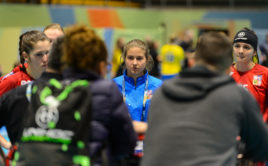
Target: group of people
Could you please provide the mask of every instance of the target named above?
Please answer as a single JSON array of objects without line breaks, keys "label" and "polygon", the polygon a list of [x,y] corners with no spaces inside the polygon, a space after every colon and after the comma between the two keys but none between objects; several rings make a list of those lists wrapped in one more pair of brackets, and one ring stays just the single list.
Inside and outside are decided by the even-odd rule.
[{"label": "group of people", "polygon": [[[43,151],[47,150],[45,147],[40,145],[40,140],[38,141],[29,136],[29,125],[28,121],[34,119],[32,114],[38,115],[38,110],[32,110],[29,115],[29,105],[36,104],[31,97],[39,91],[37,87],[44,85],[51,80],[55,79],[61,82],[80,80],[86,80],[90,81],[90,92],[92,96],[87,102],[92,104],[84,109],[92,110],[92,121],[91,126],[87,129],[90,134],[88,150],[90,158],[94,165],[109,161],[110,165],[115,165],[127,156],[134,156],[134,148],[136,144],[136,133],[145,133],[147,126],[146,121],[151,97],[154,90],[161,85],[162,81],[147,74],[146,66],[150,67],[151,59],[147,45],[141,40],[135,39],[126,44],[124,51],[124,59],[126,67],[124,73],[123,79],[119,77],[118,87],[123,86],[123,90],[121,95],[116,85],[113,81],[108,81],[103,79],[107,71],[107,51],[104,43],[94,31],[86,26],[75,25],[67,28],[65,32],[59,26],[54,32],[49,28],[45,28],[44,32],[34,31],[30,31],[25,33],[20,36],[19,48],[21,61],[20,65],[10,73],[1,78],[0,86],[8,88],[1,88],[2,91],[0,100],[1,126],[6,126],[11,143],[6,145],[5,139],[1,141],[3,146],[9,149],[18,142],[19,147],[17,152],[21,156],[14,159],[18,165],[50,165],[69,162],[49,161],[33,153],[38,149],[40,150],[42,155],[49,155]],[[123,101],[129,102],[135,100],[132,96],[132,89],[137,95],[142,94],[142,99],[133,104],[126,105]],[[103,154],[105,151],[107,161],[103,161]],[[41,129],[35,126],[30,128],[32,130]],[[137,118],[130,118],[129,113],[134,116]],[[32,133],[36,137],[41,137],[35,133]],[[132,113],[127,111],[132,109]],[[50,33],[45,34],[46,30]],[[142,107],[142,111],[138,110]]]},{"label": "group of people", "polygon": [[[9,150],[17,144],[18,148],[12,162],[18,165],[85,165],[136,166],[181,165],[185,166],[202,165],[235,165],[237,161],[237,140],[242,141],[246,145],[243,151],[243,158],[255,161],[263,161],[268,160],[268,132],[264,122],[268,122],[267,99],[268,87],[267,83],[268,73],[267,68],[253,62],[253,58],[257,53],[257,36],[251,29],[243,29],[237,33],[232,43],[223,33],[209,32],[200,36],[196,49],[194,66],[173,74],[172,78],[163,82],[159,79],[148,74],[152,66],[152,59],[149,48],[145,41],[138,39],[131,40],[122,46],[123,74],[110,80],[103,79],[107,72],[108,56],[106,47],[102,39],[91,29],[84,25],[75,25],[67,27],[65,31],[57,24],[51,24],[42,31],[28,31],[20,36],[19,49],[21,64],[10,73],[2,77],[0,83],[0,126],[6,126],[11,144],[0,137],[0,144]],[[74,111],[68,117],[63,114],[65,110]],[[60,127],[76,125],[69,131]],[[71,143],[64,135],[69,134],[71,138]],[[71,121],[79,121],[82,125],[77,125]],[[85,153],[90,158],[84,158]],[[54,92],[59,93],[55,97]],[[63,115],[66,119],[59,117]],[[86,122],[81,122],[86,118]],[[76,108],[67,108],[72,106]]]}]

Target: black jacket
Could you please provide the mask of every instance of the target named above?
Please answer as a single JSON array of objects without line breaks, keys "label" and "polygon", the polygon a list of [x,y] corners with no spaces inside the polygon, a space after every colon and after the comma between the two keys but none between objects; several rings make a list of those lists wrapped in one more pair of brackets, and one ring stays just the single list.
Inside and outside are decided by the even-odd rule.
[{"label": "black jacket", "polygon": [[[107,150],[105,157],[109,157],[106,161],[110,165],[119,162],[121,158],[133,153],[136,142],[136,134],[133,128],[131,120],[128,114],[127,108],[123,101],[122,95],[118,90],[116,84],[111,81],[108,81],[101,78],[96,74],[89,72],[78,72],[70,69],[63,72],[65,80],[70,80],[85,79],[90,81],[92,96],[92,111],[91,136],[88,144],[90,152],[90,157],[94,160],[92,165],[96,166],[101,165],[103,161],[103,149]],[[22,130],[21,124],[23,123],[23,112],[27,109],[28,103],[26,96],[26,91],[27,85],[12,90],[4,95],[0,100],[0,126],[6,125],[11,142],[14,143],[20,138],[20,134]],[[47,81],[51,78],[61,79],[62,77],[58,75],[48,73],[44,73],[40,78],[35,81],[36,82],[40,81],[43,82]]]},{"label": "black jacket", "polygon": [[[93,115],[92,130],[92,136],[89,142],[90,150],[90,154],[91,158],[95,160],[94,162],[94,166],[101,165],[103,161],[102,155],[107,156],[110,164],[118,162],[122,157],[127,156],[133,153],[136,142],[136,138],[137,136],[133,128],[131,120],[126,106],[124,102],[121,94],[118,89],[116,84],[111,81],[105,80],[96,74],[91,72],[85,72],[77,71],[70,69],[66,69],[63,73],[64,80],[71,80],[82,79],[89,80],[91,85],[92,99],[92,111]],[[107,150],[103,153],[103,149]]]},{"label": "black jacket", "polygon": [[[28,101],[26,97],[26,89],[28,85],[24,85],[11,90],[3,95],[0,99],[0,127],[5,126],[6,126],[8,134],[9,137],[12,144],[19,140],[18,139],[22,129],[22,123],[24,112],[27,108],[28,104]],[[50,79],[53,78],[60,80],[62,77],[60,74],[44,72],[39,79],[35,80],[35,82],[45,82]]]},{"label": "black jacket", "polygon": [[182,71],[178,76],[165,82],[161,88],[157,91],[153,97],[149,117],[149,127],[146,134],[144,154],[142,162],[142,166],[211,166],[234,166],[236,162],[237,149],[236,137],[240,135],[242,139],[247,145],[247,150],[243,157],[258,160],[268,160],[268,132],[262,120],[258,104],[252,96],[242,88],[237,86],[233,79],[228,76],[215,73],[202,66],[198,66]]}]

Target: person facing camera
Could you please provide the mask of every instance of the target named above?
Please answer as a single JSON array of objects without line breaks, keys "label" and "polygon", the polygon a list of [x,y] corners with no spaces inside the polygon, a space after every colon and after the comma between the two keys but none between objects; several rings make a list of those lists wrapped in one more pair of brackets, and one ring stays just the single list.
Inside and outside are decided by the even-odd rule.
[{"label": "person facing camera", "polygon": [[29,31],[24,33],[20,36],[19,47],[19,52],[21,65],[19,67],[19,71],[15,72],[12,72],[5,76],[4,76],[0,82],[0,96],[1,96],[8,91],[18,86],[20,86],[28,83],[40,77],[47,67],[48,61],[48,57],[51,45],[50,41],[47,37],[43,32],[32,30],[34,31]]},{"label": "person facing camera", "polygon": [[255,63],[253,59],[257,56],[258,40],[257,36],[256,36],[255,32],[247,28],[245,28],[239,31],[238,31],[234,38],[233,43],[233,54],[235,58],[235,62],[232,66],[230,74],[238,84],[250,92],[255,98],[258,102],[263,116],[263,120],[268,123],[268,103],[267,105],[268,97],[267,95],[268,91],[268,68],[259,64]]},{"label": "person facing camera", "polygon": [[140,158],[143,154],[143,144],[144,134],[147,128],[147,121],[148,111],[150,106],[150,102],[155,90],[162,85],[162,81],[161,80],[150,75],[148,73],[152,66],[153,61],[149,52],[149,48],[143,40],[135,39],[128,42],[124,47],[123,54],[123,58],[125,66],[125,69],[122,75],[113,79],[113,80],[117,85],[123,96],[125,102],[128,108],[130,116],[133,121],[134,129],[139,135],[139,140],[135,149],[133,161],[133,165],[138,165]]}]

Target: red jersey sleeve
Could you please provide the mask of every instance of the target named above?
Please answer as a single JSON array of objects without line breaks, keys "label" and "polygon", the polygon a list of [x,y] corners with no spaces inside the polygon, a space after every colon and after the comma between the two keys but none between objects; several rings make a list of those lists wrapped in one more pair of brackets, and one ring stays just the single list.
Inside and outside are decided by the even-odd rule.
[{"label": "red jersey sleeve", "polygon": [[8,91],[19,86],[26,84],[31,81],[33,80],[28,74],[22,71],[19,71],[15,73],[6,77],[2,80],[0,82],[0,96],[1,96]]},{"label": "red jersey sleeve", "polygon": [[12,77],[7,77],[6,79],[2,80],[1,79],[0,86],[0,96],[1,96],[5,93],[14,88],[17,86],[16,82],[13,78],[12,80]]}]

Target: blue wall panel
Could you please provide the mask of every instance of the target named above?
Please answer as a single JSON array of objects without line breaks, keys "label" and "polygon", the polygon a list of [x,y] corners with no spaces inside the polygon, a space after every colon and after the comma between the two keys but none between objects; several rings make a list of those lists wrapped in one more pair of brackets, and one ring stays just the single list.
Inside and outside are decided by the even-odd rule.
[{"label": "blue wall panel", "polygon": [[103,38],[107,48],[109,57],[108,57],[109,59],[107,60],[111,60],[112,58],[113,51],[112,48],[113,42],[112,44],[113,40],[114,30],[112,29],[107,28],[109,29],[105,29],[103,36]]},{"label": "blue wall panel", "polygon": [[57,23],[64,27],[69,25],[74,24],[76,23],[75,18],[74,12],[74,8],[71,7],[67,8],[50,7],[49,8],[49,12],[51,17],[51,21],[54,23]]},{"label": "blue wall panel", "polygon": [[268,27],[268,22],[267,20],[268,16],[268,12],[255,12],[243,11],[239,12],[239,11],[234,12],[230,11],[226,12],[216,11],[218,12],[214,11],[216,12],[207,12],[207,13],[204,17],[204,19],[241,19],[247,19],[251,21],[251,24],[253,29],[257,28],[262,29],[267,29]]}]

